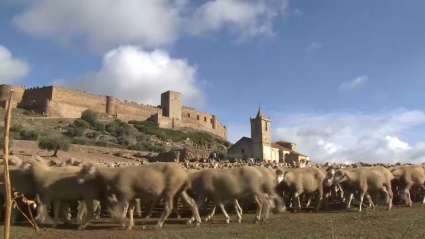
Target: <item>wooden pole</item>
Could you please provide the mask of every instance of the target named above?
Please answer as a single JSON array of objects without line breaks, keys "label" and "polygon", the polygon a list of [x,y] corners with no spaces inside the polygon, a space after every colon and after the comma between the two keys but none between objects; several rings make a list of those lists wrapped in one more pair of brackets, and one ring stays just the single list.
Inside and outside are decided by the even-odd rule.
[{"label": "wooden pole", "polygon": [[11,193],[9,173],[9,167],[8,163],[9,155],[9,134],[11,115],[11,107],[13,92],[15,91],[11,90],[10,92],[7,109],[7,112],[5,116],[4,142],[4,176],[6,200],[5,216],[4,233],[4,237],[5,239],[9,239],[10,233],[10,226],[11,208],[12,204]]}]

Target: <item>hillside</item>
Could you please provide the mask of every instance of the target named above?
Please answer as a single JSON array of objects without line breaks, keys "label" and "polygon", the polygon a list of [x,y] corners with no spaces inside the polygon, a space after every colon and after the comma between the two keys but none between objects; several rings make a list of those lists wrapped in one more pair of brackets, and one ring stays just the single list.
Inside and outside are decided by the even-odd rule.
[{"label": "hillside", "polygon": [[[124,122],[119,120],[98,115],[92,111],[88,110],[82,113],[82,119],[56,118],[45,117],[22,109],[13,109],[10,131],[10,137],[12,141],[12,150],[13,148],[13,140],[39,141],[42,137],[51,136],[58,136],[71,143],[73,148],[84,145],[91,146],[105,147],[107,149],[115,150],[119,149],[126,150],[133,150],[145,152],[162,153],[187,148],[211,152],[217,152],[221,158],[226,158],[225,153],[231,144],[227,141],[217,136],[210,133],[191,129],[177,130],[159,128],[156,123],[147,121],[134,121]],[[0,108],[0,115],[5,116],[5,110]],[[0,128],[1,134],[3,131],[3,124]]]}]

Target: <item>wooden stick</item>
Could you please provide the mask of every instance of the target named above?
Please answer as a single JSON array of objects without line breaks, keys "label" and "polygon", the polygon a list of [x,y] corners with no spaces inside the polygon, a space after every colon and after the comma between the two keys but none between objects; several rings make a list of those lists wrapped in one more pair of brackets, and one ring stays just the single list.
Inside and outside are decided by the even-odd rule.
[{"label": "wooden stick", "polygon": [[11,208],[12,205],[11,192],[10,184],[9,169],[8,161],[9,157],[9,133],[11,116],[12,104],[13,89],[10,92],[7,110],[5,117],[4,141],[4,176],[6,200],[5,216],[4,233],[4,237],[5,239],[9,239],[10,233],[10,228]]}]

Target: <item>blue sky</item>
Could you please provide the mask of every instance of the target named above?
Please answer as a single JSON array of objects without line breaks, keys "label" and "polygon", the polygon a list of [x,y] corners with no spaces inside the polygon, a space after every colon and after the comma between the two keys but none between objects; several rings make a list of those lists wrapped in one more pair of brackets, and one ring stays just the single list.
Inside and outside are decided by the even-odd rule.
[{"label": "blue sky", "polygon": [[184,93],[184,103],[206,112],[217,114],[221,122],[229,127],[229,140],[234,142],[242,136],[250,136],[249,117],[255,117],[260,102],[265,115],[272,118],[273,140],[289,140],[298,144],[299,151],[310,156],[313,161],[400,161],[425,162],[425,142],[423,138],[425,128],[424,97],[421,90],[425,88],[425,26],[425,1],[413,0],[408,4],[392,0],[359,1],[337,0],[307,1],[272,0],[232,1],[143,1],[131,0],[115,5],[110,1],[89,1],[17,0],[0,0],[0,45],[6,50],[0,51],[0,83],[10,83],[29,86],[56,84],[98,93],[116,95],[120,98],[151,104],[159,103],[159,93],[170,88]]}]

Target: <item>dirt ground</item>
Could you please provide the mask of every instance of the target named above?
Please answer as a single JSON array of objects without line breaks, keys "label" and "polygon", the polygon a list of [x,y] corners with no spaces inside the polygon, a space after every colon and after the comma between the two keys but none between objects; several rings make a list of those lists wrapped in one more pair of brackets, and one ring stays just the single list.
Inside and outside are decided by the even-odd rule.
[{"label": "dirt ground", "polygon": [[[48,160],[62,161],[68,159],[72,157],[78,158],[84,161],[89,162],[105,162],[109,163],[120,162],[132,162],[132,160],[122,157],[112,155],[112,153],[118,152],[122,152],[124,155],[129,156],[139,152],[138,151],[129,150],[123,149],[102,147],[90,146],[75,145],[71,145],[69,152],[59,151],[58,153],[58,157],[51,157],[53,153],[48,151],[39,149],[36,141],[14,140],[11,149],[14,155],[21,156],[38,155]],[[144,155],[146,155],[150,152],[140,152]]]},{"label": "dirt ground", "polygon": [[[414,238],[425,238],[425,216],[425,206],[415,205],[411,208],[400,206],[395,207],[389,212],[384,207],[380,207],[375,211],[365,211],[361,213],[353,212],[317,213],[288,213],[277,215],[272,214],[267,222],[253,223],[254,214],[245,214],[242,223],[237,223],[235,216],[231,215],[231,221],[229,225],[225,224],[223,216],[218,213],[211,221],[204,223],[198,228],[184,224],[186,219],[170,219],[166,221],[163,228],[155,231],[153,227],[157,219],[136,219],[134,229],[130,231],[122,230],[119,225],[111,223],[110,219],[102,219],[92,222],[85,231],[77,231],[78,224],[66,226],[62,225],[57,229],[51,229],[49,224],[43,225],[37,233],[33,230],[28,223],[22,223],[11,226],[11,238],[42,238],[46,239],[69,238],[88,238],[93,239],[100,238],[104,239],[109,238],[192,238],[200,239],[217,238],[333,238]],[[3,234],[3,225],[0,231]],[[146,224],[146,229],[141,228]]]}]

